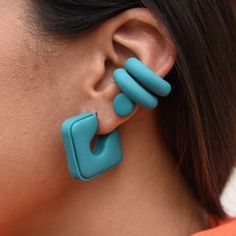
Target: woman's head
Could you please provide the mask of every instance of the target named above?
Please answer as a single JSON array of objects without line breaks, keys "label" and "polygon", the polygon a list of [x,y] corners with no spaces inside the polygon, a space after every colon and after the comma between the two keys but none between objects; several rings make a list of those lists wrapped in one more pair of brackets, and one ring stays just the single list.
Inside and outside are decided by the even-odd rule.
[{"label": "woman's head", "polygon": [[30,1],[18,0],[0,4],[2,20],[0,31],[1,48],[0,78],[1,114],[0,120],[1,134],[1,184],[16,206],[19,205],[13,195],[18,194],[22,210],[30,204],[39,204],[60,194],[67,183],[68,177],[60,135],[60,125],[63,120],[78,113],[97,111],[100,118],[99,134],[108,133],[130,118],[118,118],[112,111],[111,102],[118,90],[110,78],[115,67],[121,66],[125,59],[130,56],[137,56],[173,85],[172,95],[161,101],[158,114],[162,131],[179,167],[196,197],[209,213],[219,217],[224,216],[219,197],[235,162],[235,75],[235,20],[233,12],[234,7],[232,1],[219,1],[142,0],[86,0],[38,0]]}]

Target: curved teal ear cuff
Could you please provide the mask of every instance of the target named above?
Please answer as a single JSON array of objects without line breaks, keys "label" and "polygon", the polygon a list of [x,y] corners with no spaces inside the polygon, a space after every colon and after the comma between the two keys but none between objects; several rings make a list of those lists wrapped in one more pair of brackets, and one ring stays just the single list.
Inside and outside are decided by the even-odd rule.
[{"label": "curved teal ear cuff", "polygon": [[151,109],[155,108],[158,104],[158,102],[157,98],[148,92],[141,86],[128,74],[126,70],[119,68],[118,70],[117,68],[113,74],[114,79],[119,88],[134,102],[146,108]]},{"label": "curved teal ear cuff", "polygon": [[90,148],[90,144],[97,130],[98,126],[98,120],[95,114],[91,113],[83,113],[74,117],[70,118],[63,122],[62,127],[62,133],[63,141],[68,163],[70,172],[73,177],[83,180],[88,180],[93,178],[107,170],[119,164],[122,160],[122,147],[120,138],[119,133],[117,129],[111,133],[107,135],[101,135],[97,137],[93,152]]},{"label": "curved teal ear cuff", "polygon": [[[121,68],[116,69],[113,74],[114,80],[123,93],[117,95],[114,100],[113,104],[114,110],[118,116],[126,116],[131,114],[134,109],[135,103],[148,109],[152,109],[158,106],[158,100],[157,96],[152,95],[154,94],[163,97],[168,95],[171,91],[171,85],[166,81],[159,76],[153,71],[139,60],[136,58],[132,57],[126,60],[125,69]],[[149,91],[145,90],[148,89]]]},{"label": "curved teal ear cuff", "polygon": [[133,76],[136,80],[137,81],[142,84],[149,89],[154,93],[157,95],[164,97],[168,95],[171,91],[171,85],[166,81],[159,76],[153,71],[139,60],[136,58],[132,57],[127,60],[125,64],[125,68],[129,74]]},{"label": "curved teal ear cuff", "polygon": [[[98,128],[98,122],[97,115],[93,113],[83,113],[63,121],[61,129],[64,147],[71,175],[76,178],[84,181],[89,180],[118,165],[122,161],[123,155],[122,146],[118,129],[106,135],[98,135],[94,148],[91,151],[91,143],[95,135]],[[134,112],[135,106],[137,104],[148,109],[154,109],[158,104],[158,100],[157,96],[167,96],[171,91],[171,87],[169,83],[160,77],[149,68],[136,58],[131,57],[125,62],[125,69],[119,68],[114,71],[113,76],[116,83],[122,92],[115,96],[113,103],[113,108],[117,115],[122,116],[127,116]]]}]

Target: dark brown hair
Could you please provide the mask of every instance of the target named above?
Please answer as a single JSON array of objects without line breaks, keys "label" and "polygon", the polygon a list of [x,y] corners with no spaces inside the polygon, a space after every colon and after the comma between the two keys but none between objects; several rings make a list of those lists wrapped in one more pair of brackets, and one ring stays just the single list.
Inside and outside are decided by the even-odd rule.
[{"label": "dark brown hair", "polygon": [[110,0],[34,0],[40,27],[50,34],[66,37],[76,37],[122,11],[135,7],[146,7],[157,17],[162,20],[171,34],[178,50],[178,55],[175,67],[166,78],[174,87],[173,92],[170,96],[161,102],[158,112],[161,119],[164,135],[172,150],[180,168],[191,189],[204,208],[212,215],[219,218],[226,217],[220,202],[220,196],[235,163],[235,150],[236,142],[235,138],[236,96],[236,28],[234,11],[235,7],[233,1],[227,0]]}]

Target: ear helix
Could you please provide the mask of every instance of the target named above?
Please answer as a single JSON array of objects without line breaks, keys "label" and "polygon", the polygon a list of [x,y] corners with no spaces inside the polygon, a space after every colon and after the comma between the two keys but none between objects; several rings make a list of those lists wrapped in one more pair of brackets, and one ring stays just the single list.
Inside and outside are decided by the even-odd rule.
[{"label": "ear helix", "polygon": [[[158,104],[158,95],[163,97],[168,95],[171,91],[171,85],[155,73],[148,67],[136,58],[132,57],[126,61],[125,65],[125,69],[121,68],[116,69],[113,74],[114,79],[116,83],[123,93],[118,94],[115,98],[113,104],[114,110],[118,116],[126,116],[131,114],[134,110],[135,103],[148,109],[154,109]],[[152,94],[145,89],[146,88],[152,92]],[[157,95],[155,97],[153,94]]]}]

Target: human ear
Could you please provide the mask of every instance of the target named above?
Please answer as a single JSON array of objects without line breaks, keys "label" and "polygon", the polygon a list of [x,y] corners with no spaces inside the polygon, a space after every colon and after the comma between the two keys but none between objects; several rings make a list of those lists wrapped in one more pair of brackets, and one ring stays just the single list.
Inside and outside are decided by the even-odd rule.
[{"label": "human ear", "polygon": [[170,35],[163,24],[152,15],[150,11],[145,8],[134,8],[125,11],[113,17],[96,27],[96,29],[90,32],[88,35],[93,43],[91,47],[94,54],[93,64],[91,72],[92,74],[89,79],[84,81],[84,88],[89,101],[82,106],[83,112],[96,112],[99,120],[99,127],[96,134],[104,134],[109,133],[123,123],[132,117],[140,107],[136,106],[133,113],[125,117],[121,117],[116,114],[113,109],[113,101],[115,97],[120,91],[113,78],[113,72],[119,67],[124,67],[125,61],[130,57],[136,57],[140,60],[161,77],[165,77],[174,66],[176,55],[176,51],[174,44]]}]

